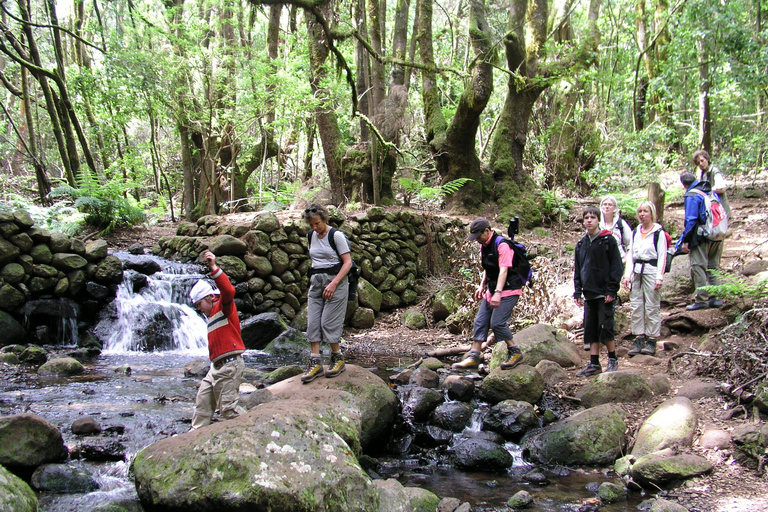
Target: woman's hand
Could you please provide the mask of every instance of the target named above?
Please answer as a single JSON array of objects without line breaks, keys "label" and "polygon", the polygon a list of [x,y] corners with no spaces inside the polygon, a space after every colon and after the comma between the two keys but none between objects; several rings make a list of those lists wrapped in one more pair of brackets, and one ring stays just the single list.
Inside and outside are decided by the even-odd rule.
[{"label": "woman's hand", "polygon": [[658,290],[662,287],[663,281],[659,279],[657,279],[655,285],[654,290]]},{"label": "woman's hand", "polygon": [[322,295],[325,300],[329,300],[333,298],[337,286],[332,280],[325,288]]},{"label": "woman's hand", "polygon": [[474,293],[474,296],[475,300],[481,300],[481,299],[483,295],[483,286],[481,283],[476,289]]},{"label": "woman's hand", "polygon": [[500,306],[501,298],[501,292],[494,292],[489,303],[490,307],[494,309],[499,307]]}]

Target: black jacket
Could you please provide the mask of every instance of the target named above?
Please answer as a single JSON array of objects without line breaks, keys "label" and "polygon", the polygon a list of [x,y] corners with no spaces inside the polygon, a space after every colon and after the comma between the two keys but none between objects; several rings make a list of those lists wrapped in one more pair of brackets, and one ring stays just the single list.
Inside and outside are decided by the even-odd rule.
[{"label": "black jacket", "polygon": [[611,296],[615,298],[618,293],[623,272],[623,264],[616,240],[610,231],[602,230],[592,242],[587,234],[577,243],[575,250],[574,298],[581,298],[584,291],[598,295]]}]

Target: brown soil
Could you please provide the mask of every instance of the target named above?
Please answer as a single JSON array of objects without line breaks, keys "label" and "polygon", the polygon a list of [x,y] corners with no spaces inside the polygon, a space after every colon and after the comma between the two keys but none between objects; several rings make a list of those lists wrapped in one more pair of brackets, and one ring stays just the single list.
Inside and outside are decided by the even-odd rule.
[{"label": "brown soil", "polygon": [[[690,451],[708,458],[716,467],[710,475],[690,480],[660,493],[692,511],[708,512],[768,510],[768,483],[763,472],[758,473],[756,461],[739,457],[735,448],[712,450],[700,448],[697,439]],[[629,329],[617,334],[617,345],[620,358],[620,369],[636,370],[648,376],[664,372],[670,380],[671,390],[667,395],[657,396],[645,403],[621,405],[626,410],[629,435],[633,437],[644,420],[662,402],[677,394],[678,390],[693,378],[721,383],[707,375],[696,375],[695,357],[674,357],[699,345],[713,316],[724,315],[729,322],[739,313],[734,304],[728,305],[715,315],[714,309],[698,313],[701,321],[692,333],[668,333],[655,358],[646,356],[629,359],[626,354],[631,345]],[[430,328],[414,331],[402,327],[403,310],[377,316],[375,327],[368,330],[345,330],[345,348],[364,364],[375,365],[377,357],[401,357],[412,360],[426,355],[433,350],[467,346],[468,336],[451,334],[444,328]],[[763,244],[768,238],[768,207],[763,200],[739,198],[738,190],[731,202],[736,221],[732,223],[721,267],[724,271],[737,272],[746,263],[755,259],[762,259],[768,250]],[[731,395],[718,394],[714,396],[693,400],[699,415],[698,435],[710,429],[730,431],[745,424],[763,422],[764,418],[754,416],[754,411],[741,408],[750,415],[730,411],[738,405]],[[569,255],[557,256],[564,244],[574,244],[581,235],[580,225],[573,219],[569,219],[568,228],[550,230],[556,235],[537,236],[529,231],[520,235],[529,247],[549,247],[548,256],[553,255],[552,268],[560,273],[558,294],[564,294],[563,301],[568,301],[572,288],[572,268]],[[173,234],[175,227],[167,221],[144,229],[123,230],[107,238],[112,248],[124,249],[137,241],[151,249],[158,237]],[[587,380],[575,376],[579,368],[567,369],[573,378],[552,392],[565,408],[578,409],[578,403],[570,398]],[[682,225],[682,202],[667,204],[664,223],[668,230],[673,226],[680,232]],[[663,318],[685,315],[684,306],[690,298],[681,296],[679,302],[664,305]],[[575,329],[568,336],[581,347],[581,342]],[[424,292],[422,308],[426,313],[428,295]],[[439,289],[438,283],[427,283],[425,289]],[[754,377],[767,370],[754,368]],[[457,357],[442,358],[447,364]],[[582,351],[585,365],[588,358],[587,353]],[[628,313],[629,305],[620,306]],[[715,335],[719,327],[708,334]]]}]

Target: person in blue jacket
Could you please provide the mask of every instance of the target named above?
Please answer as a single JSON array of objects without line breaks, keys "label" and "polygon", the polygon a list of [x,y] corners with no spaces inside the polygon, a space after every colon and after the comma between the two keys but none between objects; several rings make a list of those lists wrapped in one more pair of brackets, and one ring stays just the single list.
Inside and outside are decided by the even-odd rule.
[{"label": "person in blue jacket", "polygon": [[712,254],[709,240],[702,235],[699,227],[705,225],[707,220],[707,214],[704,196],[694,192],[694,188],[706,193],[710,192],[709,182],[699,182],[691,171],[684,171],[680,177],[681,182],[686,191],[684,197],[685,219],[684,230],[675,247],[677,252],[689,253],[691,278],[696,289],[693,304],[688,305],[686,309],[692,311],[722,306],[722,301],[715,299],[710,300],[708,293],[701,288],[708,285],[719,285],[720,281],[717,275],[710,271],[718,268],[719,260],[716,254]]}]

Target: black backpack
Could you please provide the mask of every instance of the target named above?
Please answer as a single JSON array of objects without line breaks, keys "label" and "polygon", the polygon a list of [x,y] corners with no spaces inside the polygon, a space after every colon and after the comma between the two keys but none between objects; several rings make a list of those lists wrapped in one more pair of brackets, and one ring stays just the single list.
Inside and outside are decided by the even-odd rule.
[{"label": "black backpack", "polygon": [[519,217],[515,217],[509,222],[508,230],[509,240],[499,237],[502,240],[497,240],[497,246],[502,241],[506,241],[513,250],[514,253],[512,270],[520,277],[522,286],[533,286],[533,272],[530,263],[531,258],[528,257],[527,250],[525,246],[514,239],[519,230]]},{"label": "black backpack", "polygon": [[[357,288],[360,275],[360,269],[352,259],[352,267],[347,275],[349,287],[348,294],[348,301],[354,301],[356,297]],[[336,246],[335,237],[335,232],[338,231],[335,227],[330,227],[328,234],[327,234],[330,245],[340,259],[340,255]],[[313,230],[310,230],[307,235],[308,245],[308,251],[311,245]],[[346,234],[342,233],[346,239]]]}]

